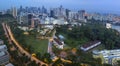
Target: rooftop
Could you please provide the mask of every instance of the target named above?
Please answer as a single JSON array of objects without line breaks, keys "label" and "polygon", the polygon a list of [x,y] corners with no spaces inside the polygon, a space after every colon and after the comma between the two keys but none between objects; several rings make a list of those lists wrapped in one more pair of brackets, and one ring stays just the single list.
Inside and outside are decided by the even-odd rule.
[{"label": "rooftop", "polygon": [[102,57],[118,57],[119,56],[120,58],[120,49],[116,49],[118,50],[105,50],[98,52],[100,53],[104,56]]},{"label": "rooftop", "polygon": [[62,45],[62,43],[59,39],[55,38],[53,39],[60,45]]},{"label": "rooftop", "polygon": [[3,49],[7,49],[6,45],[0,45],[0,50]]},{"label": "rooftop", "polygon": [[58,36],[60,39],[64,39],[64,36],[63,35],[59,35]]},{"label": "rooftop", "polygon": [[87,48],[101,41],[95,40],[97,41],[92,41],[83,45],[82,47],[85,48]]},{"label": "rooftop", "polygon": [[4,51],[0,51],[0,57],[5,55],[5,52]]},{"label": "rooftop", "polygon": [[10,63],[6,65],[4,66],[14,66],[14,65]]}]

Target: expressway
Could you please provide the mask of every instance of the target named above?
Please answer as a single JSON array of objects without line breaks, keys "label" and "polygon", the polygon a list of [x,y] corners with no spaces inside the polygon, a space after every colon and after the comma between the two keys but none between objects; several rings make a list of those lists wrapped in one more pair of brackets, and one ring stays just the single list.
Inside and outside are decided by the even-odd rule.
[{"label": "expressway", "polygon": [[8,38],[9,44],[12,44],[11,40],[5,27],[5,25],[6,24],[2,23],[3,29],[5,33],[5,36]]},{"label": "expressway", "polygon": [[[31,60],[37,62],[35,63],[40,63],[40,66],[45,65],[43,66],[47,66],[49,65],[41,61],[37,58],[31,55],[28,51],[24,50],[24,48],[18,43],[14,37],[12,32],[11,31],[10,27],[6,24],[6,26],[4,26],[4,29],[6,28],[7,31],[9,36],[10,36],[10,38],[18,48],[20,52],[25,54],[27,56],[31,58]],[[2,24],[4,25],[4,23]]]}]

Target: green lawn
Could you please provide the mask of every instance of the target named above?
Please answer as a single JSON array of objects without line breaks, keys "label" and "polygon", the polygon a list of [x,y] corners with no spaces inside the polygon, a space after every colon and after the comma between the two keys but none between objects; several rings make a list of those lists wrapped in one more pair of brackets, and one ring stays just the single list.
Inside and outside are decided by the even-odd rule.
[{"label": "green lawn", "polygon": [[48,40],[43,40],[37,39],[31,36],[26,36],[25,39],[25,41],[27,45],[31,45],[32,48],[33,46],[34,52],[40,52],[42,54],[46,53],[48,48]]}]

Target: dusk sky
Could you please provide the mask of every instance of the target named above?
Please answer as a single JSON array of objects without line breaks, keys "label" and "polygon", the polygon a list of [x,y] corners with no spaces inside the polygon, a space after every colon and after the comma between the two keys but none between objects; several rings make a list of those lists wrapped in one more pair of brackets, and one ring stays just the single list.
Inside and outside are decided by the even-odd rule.
[{"label": "dusk sky", "polygon": [[55,7],[60,7],[58,6],[63,5],[63,7],[68,8],[72,10],[79,10],[84,9],[89,12],[95,12],[108,13],[106,12],[110,13],[108,12],[120,14],[120,0],[1,0],[0,3],[0,10],[2,10],[10,8],[13,6],[19,7],[21,5],[25,7],[26,6],[35,6],[40,7],[44,5],[44,6],[48,8]]}]

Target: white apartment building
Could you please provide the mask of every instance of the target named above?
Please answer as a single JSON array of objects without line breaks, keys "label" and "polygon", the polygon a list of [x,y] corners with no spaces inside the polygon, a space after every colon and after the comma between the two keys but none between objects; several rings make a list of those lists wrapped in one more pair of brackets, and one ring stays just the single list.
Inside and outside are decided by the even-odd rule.
[{"label": "white apartment building", "polygon": [[115,64],[116,64],[119,59],[120,61],[120,49],[116,49],[118,50],[107,50],[97,51],[93,51],[93,57],[96,58],[101,58],[102,59],[102,63],[113,64],[111,65],[115,66]]}]

